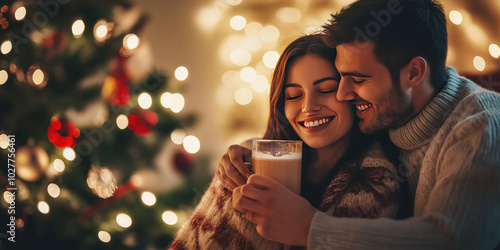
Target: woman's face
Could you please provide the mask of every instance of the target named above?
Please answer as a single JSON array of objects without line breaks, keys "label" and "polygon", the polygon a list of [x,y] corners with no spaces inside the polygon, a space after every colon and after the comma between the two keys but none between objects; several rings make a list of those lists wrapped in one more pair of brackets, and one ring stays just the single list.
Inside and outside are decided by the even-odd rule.
[{"label": "woman's face", "polygon": [[337,101],[336,94],[339,84],[340,76],[335,68],[333,63],[316,54],[307,54],[307,55],[297,58],[290,67],[288,71],[288,75],[285,84],[285,115],[295,131],[302,140],[308,145],[313,148],[323,148],[336,142],[349,132],[353,124],[353,115],[352,110],[348,103],[341,103]]}]

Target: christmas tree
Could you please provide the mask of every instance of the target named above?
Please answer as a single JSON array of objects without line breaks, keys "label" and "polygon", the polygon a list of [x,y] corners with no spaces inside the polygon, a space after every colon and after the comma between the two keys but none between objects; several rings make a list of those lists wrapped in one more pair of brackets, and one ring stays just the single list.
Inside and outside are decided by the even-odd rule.
[{"label": "christmas tree", "polygon": [[1,47],[0,70],[0,140],[2,168],[0,174],[0,185],[4,187],[1,211],[0,249],[162,249],[169,244],[182,221],[197,203],[211,178],[204,157],[195,154],[199,147],[198,138],[186,135],[184,128],[191,126],[196,120],[193,114],[177,114],[183,109],[182,85],[169,84],[169,76],[160,69],[146,71],[140,67],[141,41],[140,34],[148,19],[127,0],[91,1],[52,0],[48,1],[7,1],[0,2],[0,41]]}]

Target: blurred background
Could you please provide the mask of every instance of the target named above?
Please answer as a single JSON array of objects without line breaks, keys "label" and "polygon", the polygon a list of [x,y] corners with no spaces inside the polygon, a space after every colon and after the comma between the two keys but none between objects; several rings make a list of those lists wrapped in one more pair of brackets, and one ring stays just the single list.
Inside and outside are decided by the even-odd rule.
[{"label": "blurred background", "polygon": [[[65,0],[1,0],[0,5],[0,152],[1,161],[0,184],[3,193],[0,210],[0,249],[164,249],[170,244],[174,234],[188,217],[208,186],[220,157],[228,146],[263,134],[268,114],[268,86],[273,68],[286,44],[301,35],[319,31],[331,14],[353,1],[347,0],[186,0],[178,1],[128,0],[87,1]],[[442,0],[448,21],[449,43],[448,64],[480,85],[493,90],[500,90],[500,1]]]}]

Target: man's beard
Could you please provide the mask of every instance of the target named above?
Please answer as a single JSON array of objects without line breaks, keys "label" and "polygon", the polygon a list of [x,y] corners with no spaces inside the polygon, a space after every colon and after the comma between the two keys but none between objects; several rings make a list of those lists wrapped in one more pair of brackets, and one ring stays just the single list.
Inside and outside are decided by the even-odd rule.
[{"label": "man's beard", "polygon": [[367,134],[371,134],[376,132],[382,129],[389,128],[393,128],[398,127],[402,125],[406,122],[408,117],[412,114],[413,108],[410,100],[406,98],[399,83],[394,84],[387,98],[383,98],[383,101],[377,106],[377,110],[374,109],[374,118],[371,124],[363,128],[360,127],[363,133]]}]

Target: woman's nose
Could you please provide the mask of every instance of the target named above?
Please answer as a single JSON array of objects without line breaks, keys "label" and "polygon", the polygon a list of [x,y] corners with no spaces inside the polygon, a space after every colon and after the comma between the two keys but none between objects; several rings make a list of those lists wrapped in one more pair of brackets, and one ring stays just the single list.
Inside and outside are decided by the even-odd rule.
[{"label": "woman's nose", "polygon": [[318,102],[317,97],[313,95],[306,95],[306,96],[305,100],[303,104],[302,111],[303,113],[307,113],[316,112],[320,110],[322,105]]}]

